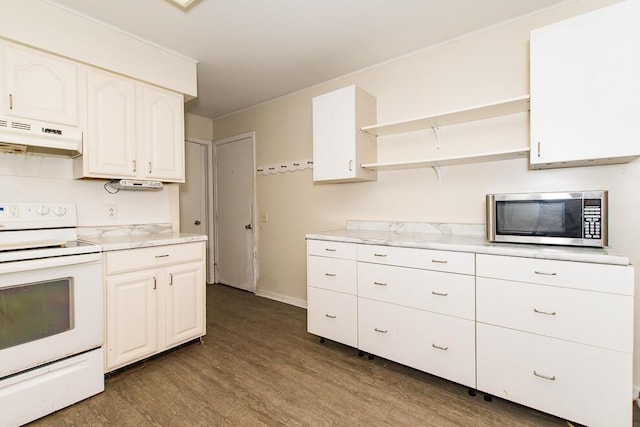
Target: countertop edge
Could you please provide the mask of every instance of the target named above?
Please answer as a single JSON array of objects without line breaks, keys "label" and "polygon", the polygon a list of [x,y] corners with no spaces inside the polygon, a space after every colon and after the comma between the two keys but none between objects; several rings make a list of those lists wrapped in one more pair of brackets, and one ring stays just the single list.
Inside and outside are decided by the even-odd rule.
[{"label": "countertop edge", "polygon": [[629,257],[618,253],[614,249],[608,248],[603,249],[541,245],[498,243],[489,243],[484,237],[474,236],[426,234],[419,235],[415,233],[374,232],[370,231],[362,232],[347,230],[336,230],[327,232],[306,234],[306,240],[318,240],[362,244],[390,246],[463,252],[471,252],[479,254],[511,256],[555,260],[627,266],[630,265]]}]

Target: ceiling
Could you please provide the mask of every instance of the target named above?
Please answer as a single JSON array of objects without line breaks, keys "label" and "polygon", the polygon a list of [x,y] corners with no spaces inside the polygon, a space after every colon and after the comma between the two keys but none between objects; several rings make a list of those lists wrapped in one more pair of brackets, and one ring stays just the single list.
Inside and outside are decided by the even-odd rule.
[{"label": "ceiling", "polygon": [[200,0],[185,10],[166,0],[53,0],[58,4],[109,24],[198,61],[198,97],[186,104],[186,111],[209,118],[216,118],[368,67],[473,31],[562,2],[567,0]]}]

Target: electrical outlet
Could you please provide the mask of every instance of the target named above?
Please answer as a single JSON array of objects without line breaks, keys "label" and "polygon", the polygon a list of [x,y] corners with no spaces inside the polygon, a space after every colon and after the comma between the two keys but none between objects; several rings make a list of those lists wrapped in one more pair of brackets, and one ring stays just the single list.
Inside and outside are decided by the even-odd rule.
[{"label": "electrical outlet", "polygon": [[106,209],[107,218],[110,219],[117,219],[118,214],[117,209],[117,205],[113,205],[112,204],[108,205],[105,205]]},{"label": "electrical outlet", "polygon": [[259,221],[265,223],[269,222],[268,221],[268,212],[264,211],[266,212],[260,212],[259,217]]}]

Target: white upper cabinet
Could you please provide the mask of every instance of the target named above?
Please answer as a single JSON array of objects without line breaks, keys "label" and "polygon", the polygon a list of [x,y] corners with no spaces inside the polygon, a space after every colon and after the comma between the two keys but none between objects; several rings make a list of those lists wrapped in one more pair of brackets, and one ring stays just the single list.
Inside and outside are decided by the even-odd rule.
[{"label": "white upper cabinet", "polygon": [[134,81],[109,73],[89,68],[87,72],[87,113],[88,117],[85,154],[88,174],[92,176],[137,177],[136,150],[136,86]]},{"label": "white upper cabinet", "polygon": [[144,134],[144,153],[142,157],[144,162],[143,168],[144,178],[149,179],[184,182],[184,110],[183,97],[179,94],[174,93],[144,84],[142,88],[142,102]]},{"label": "white upper cabinet", "polygon": [[5,44],[4,49],[4,80],[5,90],[2,105],[5,114],[13,117],[33,119],[54,123],[77,126],[79,121],[78,116],[78,65],[72,62],[34,50],[15,45]]},{"label": "white upper cabinet", "polygon": [[376,101],[374,97],[358,87],[353,85],[322,95],[313,98],[313,159],[314,163],[313,176],[315,182],[340,182],[371,181],[377,178],[376,171],[362,167],[362,163],[371,163],[376,161],[377,150],[375,137],[360,130],[365,125],[376,122]]},{"label": "white upper cabinet", "polygon": [[96,69],[87,69],[87,130],[83,156],[76,159],[74,165],[76,177],[106,178],[126,178],[172,182],[184,182],[184,116],[182,95],[158,88],[124,77]]},{"label": "white upper cabinet", "polygon": [[640,1],[627,1],[532,31],[530,39],[531,142],[530,159],[532,168],[576,166],[628,162],[640,155],[640,128],[637,124],[640,112],[640,27],[637,20],[640,15]]}]

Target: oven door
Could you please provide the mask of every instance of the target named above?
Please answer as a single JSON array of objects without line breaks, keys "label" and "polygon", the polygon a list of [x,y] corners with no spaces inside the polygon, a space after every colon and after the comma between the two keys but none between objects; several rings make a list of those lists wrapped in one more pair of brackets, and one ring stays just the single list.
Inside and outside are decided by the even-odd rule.
[{"label": "oven door", "polygon": [[101,253],[54,257],[34,260],[0,263],[0,378],[101,346],[103,342],[103,301]]}]

